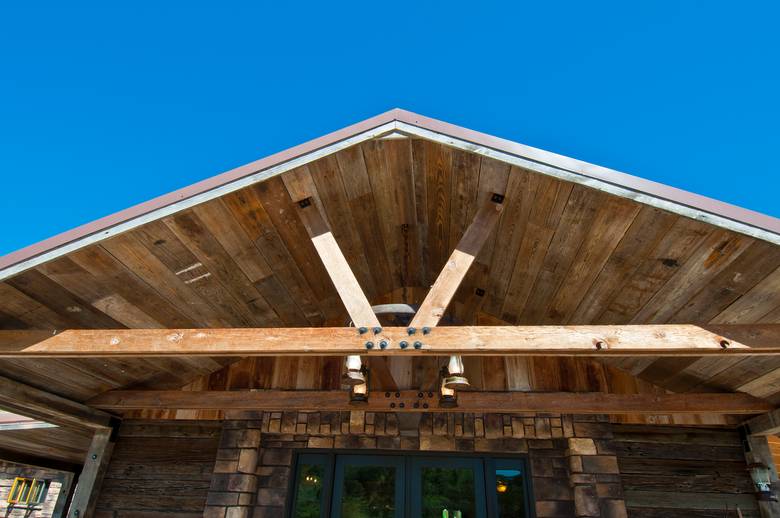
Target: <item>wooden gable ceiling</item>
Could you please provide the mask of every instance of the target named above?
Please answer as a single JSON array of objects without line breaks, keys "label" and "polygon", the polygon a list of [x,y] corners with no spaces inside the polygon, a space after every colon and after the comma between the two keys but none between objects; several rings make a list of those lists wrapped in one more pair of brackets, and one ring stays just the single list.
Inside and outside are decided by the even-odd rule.
[{"label": "wooden gable ceiling", "polygon": [[[505,195],[505,207],[500,221],[457,294],[449,315],[455,323],[502,322],[511,324],[742,323],[780,323],[780,246],[581,185],[420,138],[371,139],[268,179],[71,252],[0,282],[0,328],[66,329],[71,328],[345,326],[346,314],[298,215],[298,202],[310,198],[322,213],[371,303],[420,301],[471,220],[481,199],[497,194]],[[226,366],[230,360],[217,358],[103,360],[1,360],[0,373],[81,401],[109,389],[139,385],[158,388],[180,386]],[[780,402],[780,357],[735,358],[641,358],[607,361],[611,364],[670,390],[741,390]],[[413,372],[416,365],[399,363],[395,370]]]}]

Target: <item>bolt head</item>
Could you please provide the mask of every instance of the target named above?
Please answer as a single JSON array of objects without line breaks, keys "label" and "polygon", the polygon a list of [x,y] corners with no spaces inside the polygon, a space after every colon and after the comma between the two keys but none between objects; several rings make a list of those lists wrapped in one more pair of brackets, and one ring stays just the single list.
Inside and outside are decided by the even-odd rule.
[{"label": "bolt head", "polygon": [[407,341],[401,341],[400,340],[399,345],[401,349],[406,349],[408,346],[409,345]]},{"label": "bolt head", "polygon": [[415,341],[413,345],[415,349],[421,349],[423,344],[419,341]]},{"label": "bolt head", "polygon": [[375,335],[381,333],[382,331],[382,327],[374,327],[373,330],[373,332]]},{"label": "bolt head", "polygon": [[381,349],[387,349],[385,348],[389,345],[388,344],[387,340],[381,340],[379,344],[379,345]]},{"label": "bolt head", "polygon": [[415,334],[416,332],[416,328],[412,327],[408,327],[410,328],[407,328],[407,332],[410,336]]},{"label": "bolt head", "polygon": [[431,331],[432,330],[428,327],[423,327],[422,330],[424,335],[428,335]]},{"label": "bolt head", "polygon": [[374,347],[374,343],[372,341],[368,341],[364,343],[366,344],[365,345],[366,349],[372,349]]},{"label": "bolt head", "polygon": [[368,332],[368,329],[365,327],[359,327],[358,330],[359,334],[362,335]]}]

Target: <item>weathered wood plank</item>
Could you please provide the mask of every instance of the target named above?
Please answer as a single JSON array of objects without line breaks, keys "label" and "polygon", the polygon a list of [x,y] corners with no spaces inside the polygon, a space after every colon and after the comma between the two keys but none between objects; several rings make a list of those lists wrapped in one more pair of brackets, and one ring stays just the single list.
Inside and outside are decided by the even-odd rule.
[{"label": "weathered wood plank", "polygon": [[111,422],[111,416],[103,412],[95,410],[87,406],[0,376],[0,406],[9,411],[22,415],[61,425],[79,428],[92,428],[101,430],[109,426]]},{"label": "weathered wood plank", "polygon": [[[608,357],[625,355],[676,356],[721,355],[780,355],[780,324],[712,326],[677,325],[580,326],[445,326],[432,329],[429,334],[409,338],[406,328],[391,327],[383,329],[379,335],[361,335],[353,328],[274,328],[87,330],[67,330],[60,333],[25,330],[0,330],[0,357],[12,358],[57,357],[190,356],[260,356],[361,354],[379,356],[450,355],[543,355]],[[366,349],[366,340],[376,341],[374,348]],[[419,347],[415,349],[409,341],[420,341]],[[379,347],[380,339],[387,342],[385,349]],[[409,345],[401,349],[402,340]]]}]

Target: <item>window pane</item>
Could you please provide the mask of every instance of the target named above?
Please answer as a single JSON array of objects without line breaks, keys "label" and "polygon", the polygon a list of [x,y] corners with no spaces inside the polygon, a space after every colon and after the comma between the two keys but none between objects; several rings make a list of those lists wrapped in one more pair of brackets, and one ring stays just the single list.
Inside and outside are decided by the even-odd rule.
[{"label": "window pane", "polygon": [[475,518],[475,504],[474,473],[472,468],[429,468],[422,468],[421,474],[422,486],[422,518]]},{"label": "window pane", "polygon": [[296,481],[295,509],[293,515],[294,518],[319,518],[320,514],[324,468],[322,465],[307,464],[300,464],[298,471],[298,477]]},{"label": "window pane", "polygon": [[341,518],[393,518],[395,514],[395,498],[396,468],[385,466],[368,466],[346,465],[344,470],[343,489],[341,504]]},{"label": "window pane", "polygon": [[495,473],[496,477],[496,490],[498,505],[498,518],[525,518],[525,482],[521,471],[517,469],[496,469]]}]

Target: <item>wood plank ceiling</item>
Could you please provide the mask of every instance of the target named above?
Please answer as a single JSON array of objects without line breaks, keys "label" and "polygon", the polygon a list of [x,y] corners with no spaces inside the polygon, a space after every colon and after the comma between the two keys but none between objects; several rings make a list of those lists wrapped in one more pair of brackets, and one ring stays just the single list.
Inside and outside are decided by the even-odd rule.
[{"label": "wood plank ceiling", "polygon": [[[0,328],[246,327],[346,325],[346,314],[300,219],[297,202],[312,196],[371,302],[420,302],[482,202],[494,193],[506,195],[504,212],[456,296],[448,318],[462,324],[780,323],[780,247],[629,200],[425,140],[408,138],[370,140],[267,180],[52,260],[0,283]],[[0,374],[82,401],[107,390],[123,387],[171,388],[192,382],[226,386],[224,376],[242,376],[246,384],[286,388],[338,388],[340,358],[258,358],[241,360],[241,367],[223,369],[230,360],[218,358],[0,361]],[[609,376],[625,384],[616,367],[671,391],[740,390],[780,403],[780,357],[725,358],[641,358],[598,362],[569,359],[467,358],[467,371],[474,384],[482,389],[603,390]],[[391,358],[391,370],[401,388],[428,385],[437,370],[433,358]]]}]

